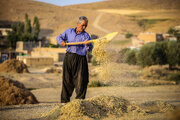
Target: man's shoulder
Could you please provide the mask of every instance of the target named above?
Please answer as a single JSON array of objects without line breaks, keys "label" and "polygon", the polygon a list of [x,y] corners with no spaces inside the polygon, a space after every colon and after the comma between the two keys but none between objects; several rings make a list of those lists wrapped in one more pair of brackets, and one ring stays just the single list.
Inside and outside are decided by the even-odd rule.
[{"label": "man's shoulder", "polygon": [[65,31],[68,32],[74,31],[75,28],[70,28]]},{"label": "man's shoulder", "polygon": [[89,33],[88,33],[85,31],[82,33],[87,36],[90,36]]}]

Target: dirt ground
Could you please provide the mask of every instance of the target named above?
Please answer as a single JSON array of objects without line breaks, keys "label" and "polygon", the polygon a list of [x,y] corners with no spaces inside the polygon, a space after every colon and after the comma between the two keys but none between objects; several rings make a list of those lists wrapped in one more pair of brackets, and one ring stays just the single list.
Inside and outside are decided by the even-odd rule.
[{"label": "dirt ground", "polygon": [[[137,86],[135,85],[145,83],[146,80],[140,79],[139,75],[141,71],[137,66],[130,66],[126,64],[113,63],[112,66],[117,66],[113,68],[112,75],[110,80],[101,81],[109,86],[103,87],[89,87],[87,91],[87,99],[99,95],[104,95],[120,97],[122,96],[124,98],[135,104],[140,104],[149,101],[155,101],[159,100],[167,102],[172,104],[176,106],[180,105],[180,85],[151,85],[153,84]],[[0,74],[12,79],[21,82],[35,95],[37,99],[40,103],[39,104],[25,105],[13,105],[4,107],[0,107],[0,119],[3,120],[42,120],[41,115],[48,112],[56,106],[60,104],[60,98],[62,77],[62,73],[58,74],[59,73],[45,73],[45,67],[40,67],[38,68],[29,68],[30,73],[26,73],[22,74],[13,73],[9,74],[1,73]],[[163,120],[168,119],[164,113],[157,113],[155,114],[151,114],[141,119],[150,120]],[[92,73],[96,67],[89,65],[89,72]],[[90,80],[98,80],[98,78],[90,75]],[[71,99],[72,101],[75,97],[75,92]],[[137,84],[130,84],[135,83]]]}]

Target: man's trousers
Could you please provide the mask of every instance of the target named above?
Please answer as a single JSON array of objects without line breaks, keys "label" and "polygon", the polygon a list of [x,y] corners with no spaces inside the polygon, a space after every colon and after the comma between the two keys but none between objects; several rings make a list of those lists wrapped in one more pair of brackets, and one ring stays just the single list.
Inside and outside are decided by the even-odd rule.
[{"label": "man's trousers", "polygon": [[70,97],[71,97],[74,90],[75,87],[76,96],[76,99],[85,99],[85,98],[87,87],[89,80],[88,64],[87,61],[86,56],[82,56],[74,53],[67,52],[65,55],[63,63],[63,79],[62,84],[61,99],[61,103],[65,103],[70,101]]}]

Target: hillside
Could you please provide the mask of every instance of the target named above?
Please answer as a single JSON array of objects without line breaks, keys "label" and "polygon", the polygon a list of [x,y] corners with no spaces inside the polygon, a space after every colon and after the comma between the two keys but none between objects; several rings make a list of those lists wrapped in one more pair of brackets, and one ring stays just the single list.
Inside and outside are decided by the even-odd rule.
[{"label": "hillside", "polygon": [[38,16],[39,20],[40,18],[41,28],[44,30],[41,30],[41,35],[46,35],[46,36],[53,33],[61,33],[66,28],[70,27],[74,27],[76,22],[77,16],[81,15],[82,13],[81,11],[77,11],[66,8],[64,8],[57,6],[39,2],[37,2],[29,0],[15,0],[17,1],[11,0],[1,0],[0,3],[1,6],[0,7],[1,8],[0,13],[0,20],[3,21],[24,21],[25,12],[26,13],[28,13],[32,24],[33,18],[34,16]]},{"label": "hillside", "polygon": [[[11,21],[13,22],[24,21],[25,13],[28,13],[32,23],[34,15],[39,17],[41,25],[41,29],[40,36],[56,36],[58,35],[68,28],[76,26],[77,18],[80,16],[84,15],[88,17],[89,21],[88,27],[86,31],[90,33],[90,34],[94,34],[100,36],[104,35],[110,32],[117,31],[123,34],[128,33],[126,32],[131,32],[136,35],[143,31],[162,32],[166,32],[169,27],[179,25],[180,23],[180,17],[179,13],[180,9],[180,0],[174,0],[173,2],[170,0],[128,0],[112,0],[87,4],[75,5],[62,7],[44,3],[30,0],[0,0],[0,21]],[[147,29],[145,30],[138,24],[144,19],[154,19],[150,23],[153,21],[152,25],[148,25]],[[138,10],[141,12],[135,13],[133,12]],[[125,15],[124,13],[129,13]],[[124,12],[125,9],[127,12]]]},{"label": "hillside", "polygon": [[[138,24],[144,20],[148,22],[144,24],[148,27],[144,30],[141,26],[141,31],[153,32],[163,33],[161,32],[167,32],[170,27],[174,27],[175,26],[180,25],[180,0],[130,0],[108,0],[108,1],[92,3],[90,4],[77,5],[67,6],[66,8],[71,7],[69,8],[80,9],[87,9],[96,10],[100,12],[112,14],[110,15],[121,15],[119,18],[112,18],[112,20],[110,16],[108,20],[106,18],[101,20],[100,23],[103,23],[100,25],[103,25],[106,20],[106,25],[104,27],[107,29],[115,28],[119,30],[121,29],[123,32],[121,33],[125,33],[126,31],[132,31],[133,33],[132,29],[134,29],[138,31],[134,33],[138,33],[139,31],[138,27],[136,26],[133,27],[131,24],[126,24],[122,21],[122,14],[124,18],[125,17],[129,17],[127,19],[132,22],[136,22]],[[115,26],[111,25],[109,25],[113,23],[114,24],[115,22]],[[111,20],[114,22],[107,22],[109,20]],[[131,30],[126,29],[127,28],[129,28],[129,26]],[[125,27],[125,29],[124,30],[124,25]]]},{"label": "hillside", "polygon": [[[70,6],[76,8],[91,9],[144,9],[142,10],[147,9],[145,10],[149,9],[151,10],[154,9],[180,9],[180,0],[106,0],[108,1],[100,2],[92,3],[88,4],[78,5],[72,5]],[[68,5],[67,7],[69,7]]]}]

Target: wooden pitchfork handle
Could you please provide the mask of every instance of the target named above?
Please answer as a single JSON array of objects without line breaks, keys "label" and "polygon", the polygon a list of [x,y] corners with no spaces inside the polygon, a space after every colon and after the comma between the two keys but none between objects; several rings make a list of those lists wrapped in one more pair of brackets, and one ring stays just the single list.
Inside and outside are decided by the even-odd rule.
[{"label": "wooden pitchfork handle", "polygon": [[118,33],[119,32],[112,32],[114,33],[110,33],[101,38],[100,38],[93,40],[86,41],[73,43],[65,43],[65,45],[78,45],[88,43],[92,43],[98,40],[98,39],[105,40],[104,42],[107,43],[113,39]]},{"label": "wooden pitchfork handle", "polygon": [[91,40],[87,41],[80,42],[70,43],[65,43],[65,45],[79,45],[87,43],[92,43],[96,41],[97,40]]}]

